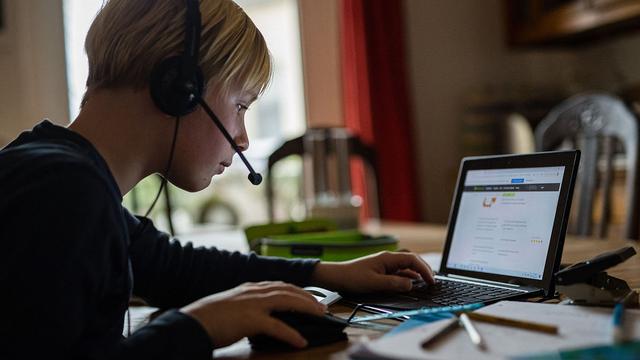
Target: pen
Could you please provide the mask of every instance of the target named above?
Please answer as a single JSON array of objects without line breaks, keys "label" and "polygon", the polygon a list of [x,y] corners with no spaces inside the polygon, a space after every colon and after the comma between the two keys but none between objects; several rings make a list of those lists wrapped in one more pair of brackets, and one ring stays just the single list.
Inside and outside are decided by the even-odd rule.
[{"label": "pen", "polygon": [[436,341],[441,338],[446,334],[460,326],[458,317],[453,317],[455,318],[448,319],[449,323],[430,336],[430,337],[423,341],[422,348],[427,348]]},{"label": "pen", "polygon": [[488,315],[480,313],[471,312],[466,315],[471,319],[483,322],[493,323],[493,324],[509,326],[519,328],[553,334],[558,334],[558,326],[532,322],[519,320],[500,317],[492,315]]},{"label": "pen", "polygon": [[624,316],[624,303],[617,303],[614,308],[612,318],[613,322],[612,327],[612,338],[614,343],[621,343],[625,341],[624,334],[623,326]]},{"label": "pen", "polygon": [[466,313],[462,313],[459,317],[461,323],[467,332],[473,344],[477,346],[478,348],[482,349],[484,348],[484,344],[482,339],[476,328],[473,325]]}]

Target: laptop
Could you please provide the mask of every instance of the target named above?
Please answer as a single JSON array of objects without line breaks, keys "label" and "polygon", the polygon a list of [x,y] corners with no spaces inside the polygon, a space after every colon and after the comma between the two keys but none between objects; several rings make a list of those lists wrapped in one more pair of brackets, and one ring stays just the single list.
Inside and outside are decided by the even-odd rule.
[{"label": "laptop", "polygon": [[554,295],[553,275],[559,267],[567,225],[573,191],[581,153],[577,150],[514,155],[478,157],[469,157],[462,160],[450,214],[448,230],[440,268],[436,276],[436,285],[429,285],[417,280],[411,292],[399,294],[345,294],[345,300],[374,307],[396,309],[412,309],[483,302],[490,303],[502,300]]}]

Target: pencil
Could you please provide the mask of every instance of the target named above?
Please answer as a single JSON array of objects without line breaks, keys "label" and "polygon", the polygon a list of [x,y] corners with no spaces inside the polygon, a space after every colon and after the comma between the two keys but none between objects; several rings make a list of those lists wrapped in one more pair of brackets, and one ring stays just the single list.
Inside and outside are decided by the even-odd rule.
[{"label": "pencil", "polygon": [[500,317],[492,315],[488,315],[480,313],[472,312],[467,313],[469,318],[479,321],[484,322],[508,326],[541,332],[552,334],[558,334],[558,326],[532,322],[519,320]]}]

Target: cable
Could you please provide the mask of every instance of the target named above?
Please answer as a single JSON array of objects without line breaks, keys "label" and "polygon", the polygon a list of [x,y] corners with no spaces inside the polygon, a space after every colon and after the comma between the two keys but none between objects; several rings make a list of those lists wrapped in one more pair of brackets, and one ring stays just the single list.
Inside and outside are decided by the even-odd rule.
[{"label": "cable", "polygon": [[168,224],[169,232],[171,236],[175,236],[176,233],[172,219],[172,212],[173,208],[172,207],[171,198],[169,190],[170,188],[169,186],[165,186],[164,190],[165,208],[166,216]]},{"label": "cable", "polygon": [[346,323],[351,323],[351,322],[357,313],[364,305],[365,304],[357,304],[356,307],[355,306],[352,312],[351,312],[346,321],[348,322]]},{"label": "cable", "polygon": [[[152,203],[145,214],[144,218],[148,217],[158,200],[165,186],[166,186],[174,155],[178,132],[179,129],[180,117],[176,115],[176,118],[173,137],[169,156],[165,170],[163,174],[161,184],[159,189]],[[136,237],[143,233],[147,225],[150,221],[146,218],[142,225],[137,226],[135,233],[131,237]],[[128,306],[127,311],[127,336],[129,337],[131,334],[131,321],[130,310]]]},{"label": "cable", "polygon": [[[151,212],[159,198],[161,194],[163,189],[166,185],[168,176],[170,171],[175,150],[175,148],[179,127],[180,119],[177,115],[174,129],[174,133],[169,157],[166,168],[162,177],[161,185],[152,203],[143,217],[147,218]],[[146,226],[149,221],[145,221],[141,229],[139,225],[133,237],[136,237],[142,233],[146,228]]]},{"label": "cable", "polygon": [[[392,313],[392,310],[383,309],[378,307],[374,304],[358,303],[348,317],[346,321],[350,324],[355,317],[358,311],[363,311],[368,313],[377,314],[385,314]],[[395,318],[390,318],[390,319],[402,322],[409,319],[408,315]]]}]

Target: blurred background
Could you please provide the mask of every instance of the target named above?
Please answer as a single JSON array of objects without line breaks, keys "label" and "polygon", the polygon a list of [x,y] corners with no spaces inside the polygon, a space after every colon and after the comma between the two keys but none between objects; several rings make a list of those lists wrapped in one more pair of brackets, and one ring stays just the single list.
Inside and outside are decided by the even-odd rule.
[{"label": "blurred background", "polygon": [[[237,0],[265,35],[275,63],[273,82],[263,96],[248,110],[246,119],[251,145],[246,154],[258,172],[267,173],[270,155],[286,141],[303,136],[315,128],[346,128],[375,153],[375,188],[360,163],[349,163],[348,170],[354,198],[349,203],[362,211],[361,218],[374,216],[384,220],[446,223],[459,163],[462,156],[534,151],[533,131],[550,109],[569,96],[586,91],[602,91],[621,97],[632,111],[640,95],[640,0],[395,0]],[[87,71],[83,42],[89,26],[103,0],[0,0],[0,144],[5,144],[46,117],[61,125],[69,124],[78,113]],[[190,232],[199,227],[238,226],[268,221],[267,186],[253,187],[246,179],[247,171],[236,158],[233,167],[212,181],[210,188],[194,195],[171,187],[173,227],[176,233]],[[309,211],[309,188],[318,186],[317,178],[305,176],[314,170],[301,156],[290,156],[272,166],[275,219],[303,219]],[[125,197],[127,207],[142,214],[150,204],[160,181],[150,176]],[[166,205],[161,202],[152,215],[159,227],[167,229]],[[614,201],[611,221],[623,223],[624,206]],[[624,161],[615,170],[624,174]],[[375,201],[377,209],[371,212],[369,204]]]}]

